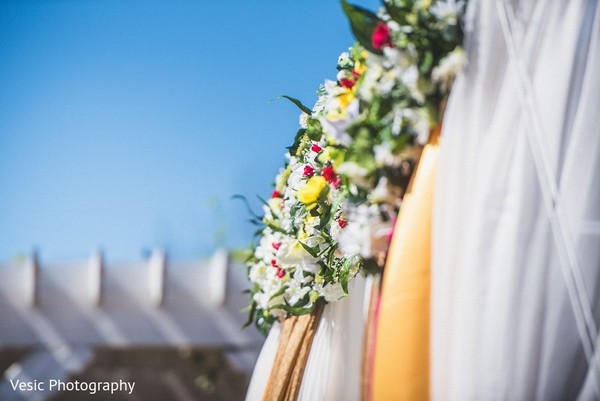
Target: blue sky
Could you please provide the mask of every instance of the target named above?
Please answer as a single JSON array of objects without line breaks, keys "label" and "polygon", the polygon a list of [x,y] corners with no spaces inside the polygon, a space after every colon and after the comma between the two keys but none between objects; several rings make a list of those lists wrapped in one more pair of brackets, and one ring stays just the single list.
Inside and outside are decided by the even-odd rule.
[{"label": "blue sky", "polygon": [[[165,248],[173,259],[189,259],[207,255],[217,246],[241,247],[249,243],[254,228],[246,222],[247,214],[242,204],[230,199],[233,194],[246,194],[258,210],[256,195],[269,196],[273,178],[283,163],[283,154],[298,127],[298,110],[287,101],[271,101],[280,94],[292,95],[312,107],[317,87],[326,78],[334,78],[337,56],[354,42],[338,0],[239,0],[207,1],[58,0],[54,1],[0,1],[0,261],[7,261],[36,247],[44,260],[84,259],[93,249],[101,247],[109,260],[137,260],[153,247]],[[353,2],[374,9],[379,3],[374,0]]]}]

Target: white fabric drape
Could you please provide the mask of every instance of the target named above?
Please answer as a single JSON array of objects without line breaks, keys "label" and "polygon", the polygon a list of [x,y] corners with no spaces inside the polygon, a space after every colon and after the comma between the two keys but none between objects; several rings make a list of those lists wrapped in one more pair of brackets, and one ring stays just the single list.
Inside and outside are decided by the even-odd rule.
[{"label": "white fabric drape", "polygon": [[[298,398],[299,401],[329,400],[360,400],[361,368],[365,318],[367,310],[364,308],[369,298],[370,280],[359,275],[349,283],[349,297],[326,305],[323,311],[312,345]],[[258,401],[262,400],[278,347],[280,332],[280,326],[276,324],[269,333],[257,361],[246,397],[246,401]]]},{"label": "white fabric drape", "polygon": [[256,362],[246,395],[246,401],[259,401],[263,400],[263,397],[276,355],[281,332],[281,328],[280,324],[276,322],[269,332]]},{"label": "white fabric drape", "polygon": [[331,303],[325,306],[312,346],[298,398],[299,401],[329,400],[339,400],[352,401],[361,399],[361,366],[365,325],[365,311],[367,280],[359,275],[351,281],[349,288],[349,296],[342,300]]},{"label": "white fabric drape", "polygon": [[466,46],[470,61],[463,75],[457,79],[445,113],[433,224],[431,391],[433,400],[535,400],[600,399],[600,342],[598,335],[600,316],[600,10],[596,1],[582,0],[495,1],[471,0],[468,12]]}]

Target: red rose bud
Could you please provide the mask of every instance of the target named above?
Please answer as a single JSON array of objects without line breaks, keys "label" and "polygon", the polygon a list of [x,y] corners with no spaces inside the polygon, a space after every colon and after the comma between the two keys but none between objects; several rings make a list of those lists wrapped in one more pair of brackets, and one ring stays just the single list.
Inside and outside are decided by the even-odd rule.
[{"label": "red rose bud", "polygon": [[280,250],[279,249],[282,244],[280,242],[278,243],[274,243],[276,242],[272,243],[272,247],[276,250]]},{"label": "red rose bud", "polygon": [[311,150],[316,153],[320,153],[322,149],[319,145],[315,144],[314,143],[311,147]]},{"label": "red rose bud", "polygon": [[310,165],[306,165],[304,168],[304,173],[303,171],[304,176],[311,177],[313,176],[315,169],[311,166]]},{"label": "red rose bud", "polygon": [[281,198],[282,196],[282,195],[279,191],[275,190],[272,193],[271,197],[274,198]]},{"label": "red rose bud", "polygon": [[328,183],[333,184],[337,177],[335,171],[333,167],[327,166],[322,168],[322,175]]},{"label": "red rose bud", "polygon": [[278,268],[276,259],[272,259],[271,261],[271,265],[272,267],[276,267]]},{"label": "red rose bud", "polygon": [[283,278],[285,274],[283,271],[284,270],[279,269],[281,270],[278,270],[277,275],[278,278]]},{"label": "red rose bud", "polygon": [[345,79],[341,79],[339,83],[341,87],[349,89],[352,89],[354,86],[356,81],[348,79],[343,78]]},{"label": "red rose bud", "polygon": [[376,27],[372,34],[372,46],[376,49],[381,49],[386,46],[392,46],[390,31],[391,33],[390,28],[384,22],[379,22]]},{"label": "red rose bud", "polygon": [[337,221],[340,228],[342,228],[342,229],[346,227],[348,223],[349,222],[341,219],[338,219]]}]

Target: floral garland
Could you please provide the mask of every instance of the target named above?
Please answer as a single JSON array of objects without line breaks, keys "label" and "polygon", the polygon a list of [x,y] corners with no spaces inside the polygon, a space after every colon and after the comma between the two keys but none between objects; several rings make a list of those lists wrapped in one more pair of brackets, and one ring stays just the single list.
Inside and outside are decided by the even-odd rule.
[{"label": "floral garland", "polygon": [[278,174],[272,197],[265,203],[257,244],[247,261],[251,300],[249,324],[253,322],[265,333],[276,319],[312,312],[319,303],[336,301],[347,295],[349,282],[360,272],[375,269],[383,263],[401,200],[422,147],[428,140],[431,130],[439,123],[452,82],[465,61],[460,20],[465,2],[449,0],[387,0],[377,14],[341,1],[358,43],[338,57],[336,81],[328,80],[317,90],[318,99],[312,111],[295,99],[287,97],[301,109],[300,128],[287,154],[287,165]]}]

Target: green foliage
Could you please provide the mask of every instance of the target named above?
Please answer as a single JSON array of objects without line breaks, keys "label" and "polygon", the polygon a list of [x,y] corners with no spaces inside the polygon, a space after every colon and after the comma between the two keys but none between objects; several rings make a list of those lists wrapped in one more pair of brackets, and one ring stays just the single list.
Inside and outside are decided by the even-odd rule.
[{"label": "green foliage", "polygon": [[358,42],[367,50],[375,54],[382,54],[382,51],[373,47],[371,42],[374,29],[381,20],[372,12],[364,8],[349,4],[346,0],[341,0],[342,8],[349,20],[353,34]]}]

